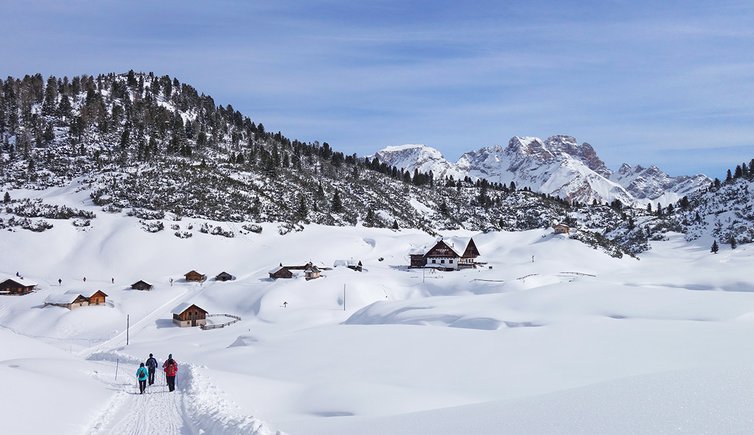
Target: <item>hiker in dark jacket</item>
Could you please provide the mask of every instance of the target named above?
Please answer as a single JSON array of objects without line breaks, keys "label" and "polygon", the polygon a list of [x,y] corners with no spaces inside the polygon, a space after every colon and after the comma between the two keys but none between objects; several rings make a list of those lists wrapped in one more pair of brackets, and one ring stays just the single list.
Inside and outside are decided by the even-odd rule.
[{"label": "hiker in dark jacket", "polygon": [[136,377],[137,377],[140,390],[140,394],[143,394],[146,388],[146,385],[148,376],[148,372],[144,365],[144,363],[141,363],[139,368],[136,373]]},{"label": "hiker in dark jacket", "polygon": [[176,361],[172,357],[170,353],[168,359],[164,362],[163,367],[166,376],[166,380],[169,390],[170,391],[174,391],[175,387],[175,377],[178,370],[178,366]]},{"label": "hiker in dark jacket", "polygon": [[154,384],[154,380],[156,369],[159,365],[157,360],[152,356],[154,355],[150,353],[148,358],[146,362],[146,366],[148,369],[148,382],[149,386]]}]

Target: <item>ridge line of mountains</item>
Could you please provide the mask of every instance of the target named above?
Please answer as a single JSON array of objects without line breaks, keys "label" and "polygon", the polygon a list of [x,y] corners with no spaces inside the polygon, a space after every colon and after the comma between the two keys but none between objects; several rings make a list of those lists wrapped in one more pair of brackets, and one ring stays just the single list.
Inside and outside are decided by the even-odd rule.
[{"label": "ridge line of mountains", "polygon": [[[303,142],[271,131],[228,105],[216,105],[215,100],[173,77],[133,72],[45,78],[38,74],[0,79],[0,183],[6,192],[0,218],[0,229],[43,231],[56,225],[51,219],[68,219],[83,231],[96,223],[96,213],[24,198],[24,190],[43,190],[52,187],[67,187],[60,192],[85,192],[88,203],[107,213],[120,213],[137,218],[146,231],[175,231],[176,237],[190,237],[193,230],[177,223],[183,218],[205,219],[198,231],[228,237],[243,231],[257,231],[257,222],[277,222],[280,234],[302,230],[305,224],[421,229],[431,234],[461,228],[474,231],[521,230],[550,227],[555,223],[565,223],[579,229],[572,237],[617,256],[649,250],[649,240],[661,240],[668,231],[684,232],[689,240],[703,237],[747,243],[754,239],[754,199],[749,188],[754,177],[754,165],[746,166],[724,182],[671,178],[672,189],[660,189],[662,173],[655,168],[626,168],[611,174],[590,146],[567,136],[555,136],[544,141],[534,138],[513,138],[507,147],[490,147],[468,153],[454,165],[440,158],[428,159],[427,169],[410,153],[441,155],[427,147],[390,147],[369,158],[343,154],[324,142]],[[655,203],[666,197],[668,204],[641,206],[642,195]],[[648,173],[660,174],[647,182]],[[673,203],[670,195],[683,196]]]},{"label": "ridge line of mountains", "polygon": [[480,179],[507,184],[513,183],[520,188],[527,187],[534,191],[583,203],[621,201],[624,205],[645,206],[649,203],[658,203],[665,207],[698,190],[707,187],[712,180],[703,174],[671,177],[654,165],[646,167],[623,164],[617,172],[610,171],[589,143],[578,143],[574,137],[563,135],[555,135],[544,140],[534,137],[512,137],[507,147],[489,146],[465,153],[454,163],[444,158],[440,151],[426,145],[406,145],[386,147],[374,154],[379,160],[409,171],[432,172],[435,176],[446,177]]}]

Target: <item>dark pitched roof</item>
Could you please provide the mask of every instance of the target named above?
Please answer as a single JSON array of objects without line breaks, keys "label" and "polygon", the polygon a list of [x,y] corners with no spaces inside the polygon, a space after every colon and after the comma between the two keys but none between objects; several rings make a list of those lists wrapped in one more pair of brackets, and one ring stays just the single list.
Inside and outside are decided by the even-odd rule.
[{"label": "dark pitched roof", "polygon": [[452,248],[447,244],[443,240],[439,240],[436,245],[426,252],[425,257],[453,258],[457,258],[461,256]]},{"label": "dark pitched roof", "polygon": [[142,280],[140,280],[130,286],[133,288],[140,287],[145,287],[152,288],[153,286],[149,283],[146,282]]},{"label": "dark pitched roof", "polygon": [[190,308],[193,307],[197,308],[198,310],[204,312],[206,315],[208,312],[200,307],[194,304],[187,303],[183,303],[175,307],[171,312],[172,314],[176,314],[180,315],[181,314]]},{"label": "dark pitched roof", "polygon": [[464,258],[475,258],[480,256],[480,254],[473,240],[473,238],[471,238],[462,256]]}]

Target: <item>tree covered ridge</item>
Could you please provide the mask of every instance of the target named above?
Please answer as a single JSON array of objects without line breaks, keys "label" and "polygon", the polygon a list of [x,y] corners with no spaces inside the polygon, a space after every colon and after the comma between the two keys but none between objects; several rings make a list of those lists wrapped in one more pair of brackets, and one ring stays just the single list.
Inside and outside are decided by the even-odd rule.
[{"label": "tree covered ridge", "polygon": [[113,213],[127,207],[168,212],[181,216],[233,222],[281,222],[290,229],[309,223],[422,229],[431,233],[445,229],[464,228],[472,230],[520,230],[549,227],[555,222],[567,222],[583,231],[579,239],[617,254],[639,252],[647,248],[647,241],[679,226],[665,213],[660,215],[615,204],[575,204],[553,197],[482,180],[435,179],[433,173],[407,172],[374,159],[361,158],[334,150],[327,142],[302,142],[271,131],[228,105],[217,105],[213,98],[174,78],[130,71],[124,74],[83,75],[71,78],[43,77],[39,74],[0,80],[0,179],[5,187],[41,189],[75,181],[88,190],[94,203]]}]

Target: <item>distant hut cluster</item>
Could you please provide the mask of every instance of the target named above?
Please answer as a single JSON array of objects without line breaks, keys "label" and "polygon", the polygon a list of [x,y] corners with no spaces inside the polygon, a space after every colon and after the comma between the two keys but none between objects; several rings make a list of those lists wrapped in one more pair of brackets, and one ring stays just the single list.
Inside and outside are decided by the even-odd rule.
[{"label": "distant hut cluster", "polygon": [[38,284],[33,281],[19,277],[15,277],[13,278],[9,278],[0,283],[0,294],[21,295],[31,293]]},{"label": "distant hut cluster", "polygon": [[333,263],[335,268],[344,266],[352,270],[359,272],[363,272],[363,265],[361,261],[357,261],[353,259],[347,260],[337,260]]},{"label": "distant hut cluster", "polygon": [[269,271],[269,277],[272,279],[289,279],[294,277],[293,270],[300,270],[304,272],[304,276],[306,280],[310,280],[319,278],[323,269],[315,265],[311,262],[309,262],[304,265],[296,266],[285,266],[281,264]]},{"label": "distant hut cluster", "polygon": [[415,249],[410,252],[410,268],[422,268],[426,267],[449,271],[457,270],[465,268],[473,268],[477,266],[477,259],[480,255],[472,237],[461,255],[453,247],[443,240],[439,240],[435,245],[428,249],[424,247]]},{"label": "distant hut cluster", "polygon": [[84,293],[78,290],[70,290],[60,294],[51,294],[45,299],[44,306],[58,306],[72,310],[76,308],[88,306],[102,305],[106,305],[106,299],[108,295],[101,290],[97,290],[91,293]]}]

